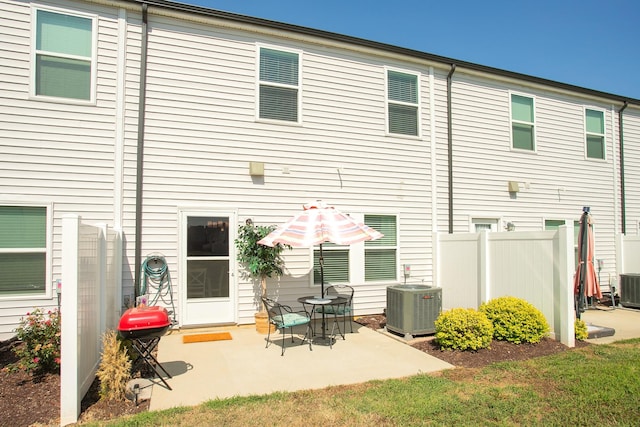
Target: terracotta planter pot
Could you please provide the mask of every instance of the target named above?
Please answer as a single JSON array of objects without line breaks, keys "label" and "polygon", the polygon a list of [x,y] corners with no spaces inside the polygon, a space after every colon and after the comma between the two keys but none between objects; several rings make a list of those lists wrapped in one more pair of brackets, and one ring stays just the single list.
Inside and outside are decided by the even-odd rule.
[{"label": "terracotta planter pot", "polygon": [[275,332],[275,325],[269,323],[268,313],[264,312],[258,312],[253,316],[255,316],[256,330],[259,334],[268,334],[270,328],[271,333]]}]

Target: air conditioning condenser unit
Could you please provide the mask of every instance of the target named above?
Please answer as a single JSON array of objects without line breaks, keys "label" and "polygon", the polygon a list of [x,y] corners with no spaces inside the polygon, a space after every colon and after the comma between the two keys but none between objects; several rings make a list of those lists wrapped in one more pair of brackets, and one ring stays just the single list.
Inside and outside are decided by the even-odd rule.
[{"label": "air conditioning condenser unit", "polygon": [[440,314],[442,305],[441,288],[424,285],[397,285],[387,287],[387,330],[404,335],[405,339],[412,339],[414,335],[423,335],[435,333],[435,321]]}]

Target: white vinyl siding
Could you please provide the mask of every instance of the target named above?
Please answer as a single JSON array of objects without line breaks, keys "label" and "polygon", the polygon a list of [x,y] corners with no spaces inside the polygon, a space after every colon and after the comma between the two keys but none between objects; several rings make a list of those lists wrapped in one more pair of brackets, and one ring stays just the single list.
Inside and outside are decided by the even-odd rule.
[{"label": "white vinyl siding", "polygon": [[94,46],[95,18],[80,16],[40,9],[34,9],[35,16],[34,31],[33,76],[33,95],[87,101],[91,101],[93,92]]},{"label": "white vinyl siding", "polygon": [[388,132],[391,134],[399,134],[416,136],[419,135],[419,94],[418,75],[391,70],[387,70],[387,104]]},{"label": "white vinyl siding", "polygon": [[46,291],[47,255],[47,208],[39,206],[0,206],[0,273],[0,297],[15,296],[44,295]]},{"label": "white vinyl siding", "polygon": [[511,94],[511,121],[512,143],[512,148],[517,149],[535,151],[535,110],[533,98],[517,94]]},{"label": "white vinyl siding", "polygon": [[589,109],[585,109],[585,134],[586,154],[587,158],[600,159],[605,159],[605,116],[603,111]]},{"label": "white vinyl siding", "polygon": [[300,87],[299,80],[299,53],[260,47],[259,52],[259,75],[258,114],[260,119],[275,120],[293,122],[299,122]]}]

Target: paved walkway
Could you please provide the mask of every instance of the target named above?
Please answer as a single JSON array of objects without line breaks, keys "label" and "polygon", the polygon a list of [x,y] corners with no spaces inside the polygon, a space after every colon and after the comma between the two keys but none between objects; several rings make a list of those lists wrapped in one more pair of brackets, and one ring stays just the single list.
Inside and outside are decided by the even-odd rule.
[{"label": "paved walkway", "polygon": [[640,310],[631,308],[623,308],[599,307],[595,309],[588,309],[582,314],[581,319],[586,322],[588,327],[593,326],[607,328],[611,328],[615,331],[613,335],[599,338],[588,339],[588,342],[599,344],[604,344],[626,339],[636,338],[640,338]]},{"label": "paved walkway", "polygon": [[[151,394],[150,410],[159,410],[179,406],[193,406],[212,399],[264,394],[280,391],[291,391],[322,388],[333,385],[355,384],[368,381],[403,377],[452,368],[449,364],[411,347],[401,338],[382,332],[378,332],[354,323],[354,333],[346,335],[346,341],[339,338],[331,350],[328,346],[314,345],[312,352],[296,338],[294,345],[287,337],[285,355],[281,356],[281,336],[275,335],[273,344],[265,348],[266,335],[261,335],[251,326],[172,331],[162,338],[158,347],[158,360],[173,377],[165,379],[173,390],[168,390],[156,377],[145,392]],[[602,344],[629,338],[640,338],[640,310],[619,308],[615,309],[601,308],[587,310],[581,317],[588,325],[615,329],[615,335],[587,340],[593,343]],[[225,331],[231,333],[232,340],[184,344],[182,340],[183,335]]]}]

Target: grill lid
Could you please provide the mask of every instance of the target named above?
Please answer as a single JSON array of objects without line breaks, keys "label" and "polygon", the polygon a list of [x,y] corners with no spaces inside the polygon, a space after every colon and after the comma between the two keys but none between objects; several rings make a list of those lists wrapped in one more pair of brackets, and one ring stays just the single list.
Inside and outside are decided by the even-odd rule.
[{"label": "grill lid", "polygon": [[118,330],[122,332],[139,331],[151,330],[168,327],[170,324],[169,316],[167,310],[163,307],[155,306],[145,307],[137,307],[126,310],[120,319],[118,327]]}]

